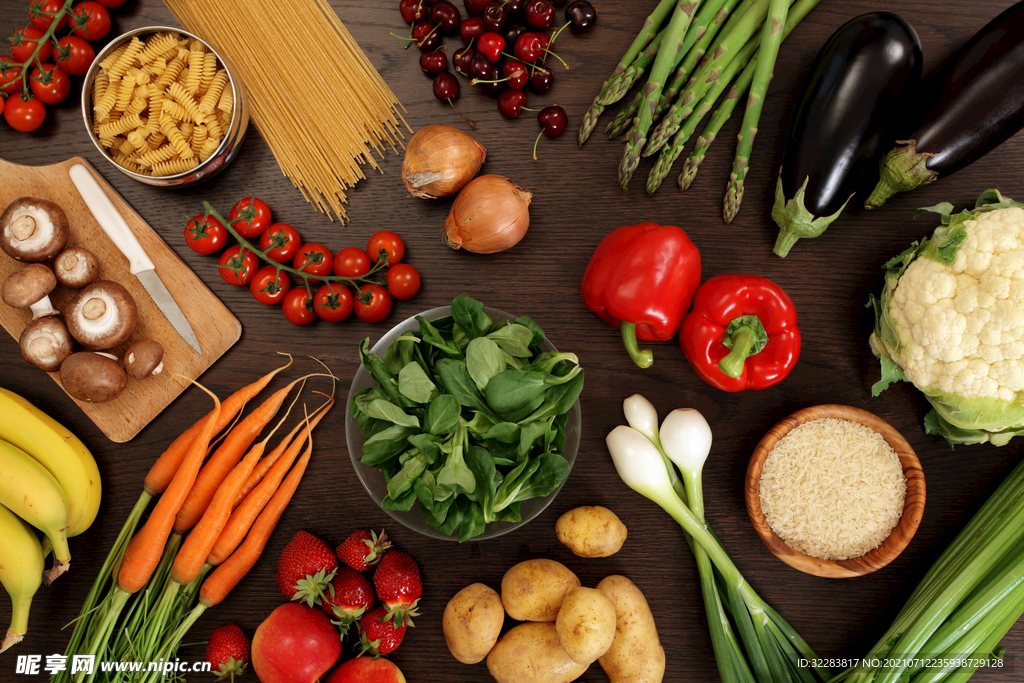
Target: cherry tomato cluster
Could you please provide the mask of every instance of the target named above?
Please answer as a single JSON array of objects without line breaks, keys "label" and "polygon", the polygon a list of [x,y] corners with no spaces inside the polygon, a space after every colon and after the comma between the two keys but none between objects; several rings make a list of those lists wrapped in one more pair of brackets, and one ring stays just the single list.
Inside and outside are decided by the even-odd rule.
[{"label": "cherry tomato cluster", "polygon": [[[420,65],[425,74],[433,78],[433,90],[435,98],[452,103],[460,97],[459,80],[448,71],[449,61],[442,44],[442,35],[458,35],[465,44],[450,57],[456,72],[472,79],[471,85],[480,85],[484,93],[497,99],[497,107],[505,118],[516,118],[522,110],[537,111],[527,107],[526,87],[538,94],[547,94],[554,82],[553,71],[545,65],[549,56],[563,61],[551,50],[558,36],[568,27],[574,35],[587,32],[596,22],[597,12],[588,0],[575,0],[564,9],[566,23],[549,34],[548,30],[555,25],[556,6],[564,4],[565,0],[464,0],[464,6],[469,16],[462,18],[460,11],[450,0],[401,0],[399,10],[411,29],[408,40],[420,49]],[[555,137],[565,130],[565,122],[559,127],[549,112],[540,122],[548,137]]]},{"label": "cherry tomato cluster", "polygon": [[[11,55],[0,55],[0,95],[3,115],[8,124],[17,131],[30,132],[37,129],[46,117],[46,105],[57,105],[70,94],[72,76],[83,76],[93,63],[96,53],[90,42],[104,39],[111,29],[111,18],[108,9],[121,6],[126,0],[30,0],[28,8],[29,23],[16,29],[8,39]],[[58,38],[56,33],[68,30],[68,35]]]},{"label": "cherry tomato cluster", "polygon": [[[334,255],[321,243],[303,243],[296,228],[284,223],[273,223],[269,205],[255,197],[246,197],[233,206],[226,221],[208,206],[206,212],[189,219],[184,232],[186,242],[193,251],[208,255],[220,252],[219,269],[222,278],[229,284],[249,287],[254,299],[266,305],[282,304],[285,318],[296,325],[308,325],[318,318],[331,322],[342,321],[353,312],[364,322],[377,323],[385,319],[392,309],[392,299],[409,299],[417,293],[421,284],[420,274],[413,266],[401,262],[405,253],[404,241],[395,232],[385,230],[372,234],[365,249],[347,246]],[[386,268],[385,286],[371,277]],[[303,283],[293,289],[289,273],[294,275]],[[225,249],[232,240],[239,243]]]}]

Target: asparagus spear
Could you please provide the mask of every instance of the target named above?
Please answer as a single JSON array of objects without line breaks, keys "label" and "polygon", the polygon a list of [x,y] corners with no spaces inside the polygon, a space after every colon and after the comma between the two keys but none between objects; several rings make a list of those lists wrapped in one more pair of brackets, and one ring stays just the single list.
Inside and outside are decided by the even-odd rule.
[{"label": "asparagus spear", "polygon": [[[688,82],[688,78],[700,62],[716,37],[728,35],[750,7],[754,4],[755,0],[742,0],[745,6],[733,11],[741,0],[723,0],[719,10],[712,18],[710,23],[705,25],[705,30],[698,36],[693,47],[677,67],[670,82],[664,89],[655,113],[655,120],[660,119],[675,99],[680,91]],[[673,134],[659,135],[656,130],[644,150],[643,156],[650,156],[666,144]]]},{"label": "asparagus spear", "polygon": [[712,88],[706,94],[673,138],[670,145],[663,147],[659,156],[649,174],[646,188],[649,195],[656,191],[670,171],[677,158],[682,152],[686,143],[695,130],[700,121],[705,117],[719,97],[740,70],[744,69],[759,47],[759,38],[752,38],[736,57],[723,71]]},{"label": "asparagus spear", "polygon": [[672,106],[668,109],[664,118],[651,135],[651,144],[661,146],[675,135],[683,121],[692,113],[696,105],[715,84],[723,71],[743,47],[757,32],[767,15],[769,0],[757,0],[734,25],[732,30],[727,33],[723,31],[721,36],[711,47],[709,53],[691,78],[687,86],[678,96]]},{"label": "asparagus spear", "polygon": [[611,87],[616,87],[616,80],[641,56],[641,52],[652,42],[660,39],[663,33],[658,30],[665,19],[674,6],[674,0],[661,0],[653,12],[647,17],[641,30],[619,62],[611,75],[602,85],[596,97],[584,115],[578,135],[578,146],[582,147],[596,125],[597,121],[609,103],[602,102]]},{"label": "asparagus spear", "polygon": [[[654,115],[654,120],[658,120],[680,89],[686,82],[686,77],[705,53],[708,46],[727,17],[741,0],[708,0],[700,9],[694,18],[683,42],[683,47],[677,55],[672,79],[663,91]],[[620,111],[607,129],[610,138],[614,138],[629,131],[632,120],[636,117],[640,104],[644,99],[643,92],[638,92],[627,107]],[[743,0],[750,4],[754,0]]]},{"label": "asparagus spear", "polygon": [[[753,80],[758,55],[755,53],[731,87],[698,140],[693,151],[686,161],[678,180],[679,188],[684,191],[690,186],[696,174],[698,166],[706,154],[708,148],[733,112],[740,99],[746,92]],[[786,21],[782,39],[784,41],[794,29],[821,0],[798,0],[791,7]],[[759,44],[759,38],[753,40]]]},{"label": "asparagus spear", "polygon": [[691,20],[701,0],[679,0],[668,26],[657,57],[650,72],[650,76],[644,87],[645,101],[641,105],[619,166],[619,183],[626,190],[629,181],[639,162],[640,153],[646,140],[646,135],[653,121],[653,113],[666,78],[671,70]]},{"label": "asparagus spear", "polygon": [[738,138],[737,150],[726,194],[723,203],[723,219],[726,224],[730,223],[738,212],[742,199],[744,182],[752,147],[768,86],[773,75],[775,64],[783,37],[783,31],[787,19],[789,0],[770,0],[767,20],[764,23],[761,34],[761,44],[758,58],[743,120]]},{"label": "asparagus spear", "polygon": [[[602,88],[604,95],[599,94],[595,100],[597,104],[607,106],[614,103],[623,96],[628,89],[622,90],[621,81],[624,75],[644,49],[656,36],[659,29],[669,14],[676,7],[678,0],[661,0],[654,10],[646,19],[639,33]],[[617,99],[610,99],[610,93],[620,93]]]}]

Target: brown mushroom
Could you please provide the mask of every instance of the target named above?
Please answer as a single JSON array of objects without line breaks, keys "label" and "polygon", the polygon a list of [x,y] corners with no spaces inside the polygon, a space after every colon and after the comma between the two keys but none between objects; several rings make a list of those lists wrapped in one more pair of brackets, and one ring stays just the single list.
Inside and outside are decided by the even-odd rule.
[{"label": "brown mushroom", "polygon": [[94,349],[109,349],[126,341],[135,328],[137,318],[135,302],[125,288],[115,282],[104,280],[98,280],[79,291],[66,308],[65,317],[68,330],[75,339],[86,347]]},{"label": "brown mushroom", "polygon": [[122,361],[125,370],[132,379],[140,380],[159,374],[163,369],[162,359],[164,354],[164,349],[160,343],[150,339],[145,339],[134,343],[127,351]]},{"label": "brown mushroom", "polygon": [[22,332],[19,341],[21,355],[29,363],[47,372],[53,372],[58,370],[66,358],[72,353],[74,343],[63,321],[56,317],[45,317],[32,321]]},{"label": "brown mushroom", "polygon": [[100,403],[112,400],[122,393],[127,383],[127,377],[121,365],[113,355],[104,353],[86,352],[79,352],[71,355],[61,364],[60,373],[61,383],[67,393],[74,398],[85,402]]},{"label": "brown mushroom", "polygon": [[13,201],[0,216],[0,248],[10,256],[20,261],[29,262],[40,262],[53,258],[65,247],[68,238],[69,224],[67,216],[58,205],[50,201],[28,197],[23,197]]},{"label": "brown mushroom", "polygon": [[78,289],[90,284],[97,279],[99,272],[99,264],[95,255],[88,250],[81,247],[72,247],[66,249],[59,254],[54,263],[54,270],[57,281],[66,287]]},{"label": "brown mushroom", "polygon": [[31,264],[11,274],[4,282],[0,293],[0,297],[7,305],[17,308],[30,308],[34,319],[55,315],[59,312],[53,308],[48,295],[56,285],[56,279],[54,273],[44,264]]}]

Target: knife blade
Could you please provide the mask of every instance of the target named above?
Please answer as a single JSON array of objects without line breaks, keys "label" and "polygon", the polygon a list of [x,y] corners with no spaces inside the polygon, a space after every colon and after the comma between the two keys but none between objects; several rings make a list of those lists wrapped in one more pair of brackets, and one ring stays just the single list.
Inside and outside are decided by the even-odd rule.
[{"label": "knife blade", "polygon": [[147,292],[178,334],[201,356],[202,352],[196,335],[179,307],[164,284],[156,273],[154,265],[124,219],[88,169],[79,163],[69,169],[70,177],[99,225],[129,261],[131,273],[137,277]]}]

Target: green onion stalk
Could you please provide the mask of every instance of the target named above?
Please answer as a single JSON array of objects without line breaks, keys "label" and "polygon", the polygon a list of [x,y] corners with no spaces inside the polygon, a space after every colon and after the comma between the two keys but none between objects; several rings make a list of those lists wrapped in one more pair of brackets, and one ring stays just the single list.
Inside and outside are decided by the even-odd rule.
[{"label": "green onion stalk", "polygon": [[[643,397],[634,396],[624,401],[624,411],[631,426],[617,426],[605,439],[619,475],[629,487],[658,504],[680,524],[696,557],[716,660],[723,683],[817,683],[828,680],[831,674],[825,669],[800,667],[799,658],[814,661],[817,657],[807,644],[777,612],[764,602],[744,579],[719,540],[703,518],[702,468],[711,446],[711,430],[698,411],[678,410],[669,415],[658,430],[656,411]],[[675,471],[676,466],[682,475],[682,486]]]}]

